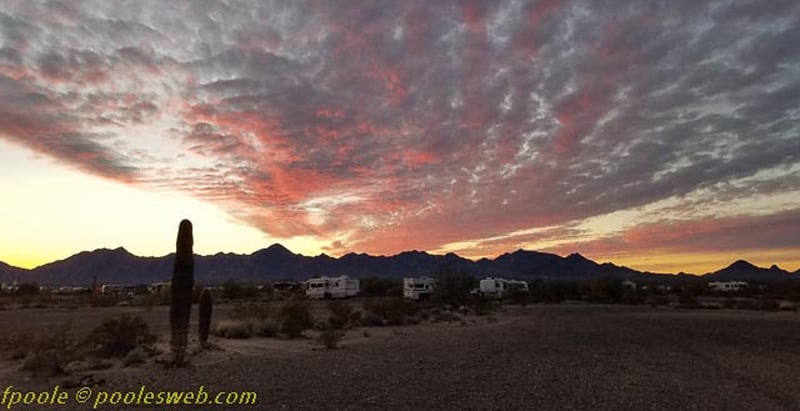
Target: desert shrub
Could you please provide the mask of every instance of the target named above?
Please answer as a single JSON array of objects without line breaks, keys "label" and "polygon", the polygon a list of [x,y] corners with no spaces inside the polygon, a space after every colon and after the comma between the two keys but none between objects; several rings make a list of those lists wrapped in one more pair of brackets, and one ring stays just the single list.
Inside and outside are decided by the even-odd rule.
[{"label": "desert shrub", "polygon": [[530,282],[529,285],[531,302],[559,303],[568,300],[578,300],[591,294],[591,286],[571,282],[553,281],[545,281],[537,279]]},{"label": "desert shrub", "polygon": [[766,299],[742,299],[736,300],[735,308],[739,309],[750,310],[776,311],[780,309],[780,304],[777,300],[765,298]]},{"label": "desert shrub", "polygon": [[498,301],[489,299],[482,295],[472,295],[468,301],[467,309],[473,314],[479,316],[487,315],[493,312],[498,310],[500,307]]},{"label": "desert shrub", "polygon": [[15,294],[22,296],[28,296],[37,295],[39,292],[39,287],[37,283],[28,282],[24,282],[19,284]]},{"label": "desert shrub", "polygon": [[699,305],[698,301],[694,293],[691,289],[687,288],[683,288],[680,293],[678,300],[678,306],[682,308],[697,308]]},{"label": "desert shrub", "polygon": [[355,314],[357,314],[351,305],[343,301],[334,301],[329,303],[327,307],[331,314],[328,319],[329,325],[335,329],[347,329],[352,327],[356,322]]},{"label": "desert shrub", "polygon": [[319,336],[319,341],[328,349],[337,349],[341,340],[342,340],[345,334],[342,330],[333,328],[331,325],[323,329]]},{"label": "desert shrub", "polygon": [[375,301],[365,304],[363,309],[381,318],[386,325],[402,325],[406,323],[407,318],[416,314],[420,307],[413,302],[400,298],[391,298],[393,299]]},{"label": "desert shrub", "polygon": [[229,318],[236,320],[244,320],[249,319],[260,320],[264,320],[270,317],[270,308],[269,304],[263,303],[239,303],[241,304],[236,304],[229,314]]},{"label": "desert shrub", "polygon": [[463,319],[459,315],[449,310],[442,310],[437,308],[431,311],[431,322],[447,322],[460,321]]},{"label": "desert shrub", "polygon": [[138,347],[146,349],[152,349],[152,344],[156,341],[156,336],[150,333],[148,324],[139,316],[133,316],[125,314],[117,318],[113,319],[106,319],[102,324],[97,327],[86,337],[86,341],[93,350],[95,354],[106,358],[117,357],[123,357],[132,350]]},{"label": "desert shrub", "polygon": [[89,294],[86,298],[85,303],[91,307],[112,307],[117,306],[120,302],[127,301],[129,297],[120,295]]},{"label": "desert shrub", "polygon": [[519,305],[523,307],[527,306],[531,301],[531,295],[529,291],[518,289],[520,290],[512,290],[508,296],[507,301],[511,304]]},{"label": "desert shrub", "polygon": [[34,339],[32,335],[28,333],[23,333],[19,334],[7,335],[0,338],[0,349],[4,354],[4,359],[14,360],[23,359],[27,354],[28,348]]},{"label": "desert shrub", "polygon": [[667,296],[654,294],[649,296],[645,298],[644,303],[653,307],[664,306],[669,305],[670,300]]},{"label": "desert shrub", "polygon": [[161,292],[159,293],[149,293],[136,296],[133,301],[133,305],[146,307],[147,308],[151,308],[157,306],[169,305],[171,301],[171,294],[168,292]]},{"label": "desert shrub", "polygon": [[294,301],[286,303],[280,312],[280,319],[281,321],[280,332],[289,338],[296,338],[301,337],[304,330],[312,328],[314,323],[313,319],[306,303],[302,301]]},{"label": "desert shrub", "polygon": [[363,314],[359,322],[361,326],[370,327],[381,327],[385,325],[383,317],[371,312],[366,312],[368,313]]},{"label": "desert shrub", "polygon": [[253,330],[254,335],[261,337],[266,337],[268,338],[277,336],[279,331],[279,324],[272,320],[266,319],[255,323]]},{"label": "desert shrub", "polygon": [[589,296],[589,300],[594,302],[609,303],[618,303],[622,302],[623,291],[623,286],[620,280],[608,278],[598,278],[593,281],[591,285],[591,293]]},{"label": "desert shrub", "polygon": [[436,277],[436,286],[430,299],[436,303],[455,306],[467,305],[471,296],[471,291],[477,287],[478,281],[472,276],[460,271],[453,267],[441,267]]},{"label": "desert shrub", "polygon": [[240,299],[253,298],[257,296],[258,292],[257,288],[253,286],[239,283],[232,281],[228,281],[223,284],[222,293],[223,297],[229,300],[235,300]]},{"label": "desert shrub", "polygon": [[128,367],[132,365],[141,364],[145,363],[149,356],[147,352],[144,348],[140,347],[136,347],[127,353],[124,358],[122,362],[124,367]]},{"label": "desert shrub", "polygon": [[252,337],[254,332],[254,323],[251,321],[235,321],[223,322],[216,327],[217,331],[216,335],[224,338],[235,339],[244,339]]},{"label": "desert shrub", "polygon": [[402,295],[402,283],[398,280],[374,277],[368,277],[360,279],[360,295],[366,297],[384,297],[389,296],[390,292],[394,292],[393,289],[399,288],[400,292],[399,296]]},{"label": "desert shrub", "polygon": [[58,328],[53,332],[33,338],[25,343],[29,350],[23,362],[22,367],[23,370],[36,372],[44,372],[54,375],[63,374],[65,366],[70,362],[82,359],[86,353],[82,340],[70,331],[71,325],[67,324]]}]

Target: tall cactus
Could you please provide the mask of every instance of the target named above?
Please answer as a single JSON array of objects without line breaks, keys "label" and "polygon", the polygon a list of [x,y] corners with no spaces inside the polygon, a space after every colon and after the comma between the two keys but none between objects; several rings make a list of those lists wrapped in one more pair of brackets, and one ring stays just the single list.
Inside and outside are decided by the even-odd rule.
[{"label": "tall cactus", "polygon": [[200,343],[202,348],[207,348],[208,344],[207,342],[209,334],[211,321],[213,303],[211,294],[209,289],[204,289],[199,300],[199,335]]},{"label": "tall cactus", "polygon": [[186,351],[188,336],[188,326],[190,318],[194,280],[194,271],[192,223],[184,218],[180,223],[176,244],[176,253],[171,286],[171,298],[170,315],[172,360],[174,366],[183,366],[186,361]]}]

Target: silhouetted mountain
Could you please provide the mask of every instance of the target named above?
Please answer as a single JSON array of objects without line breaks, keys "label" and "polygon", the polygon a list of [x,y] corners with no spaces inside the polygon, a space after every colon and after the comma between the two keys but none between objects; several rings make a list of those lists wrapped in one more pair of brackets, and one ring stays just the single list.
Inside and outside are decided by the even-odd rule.
[{"label": "silhouetted mountain", "polygon": [[795,277],[796,275],[780,268],[776,265],[772,265],[769,269],[758,267],[744,260],[738,260],[725,268],[705,275],[704,278],[717,281],[728,281],[732,280],[756,282],[766,282],[783,281]]},{"label": "silhouetted mountain", "polygon": [[[345,274],[358,277],[372,276],[394,278],[422,275],[433,275],[441,269],[457,270],[478,276],[496,276],[524,279],[580,280],[604,277],[642,281],[653,280],[669,282],[698,277],[686,274],[657,276],[608,263],[599,264],[576,253],[563,257],[553,254],[522,250],[503,254],[494,259],[469,260],[452,253],[444,255],[434,255],[421,251],[408,251],[392,256],[375,256],[352,253],[336,258],[323,254],[312,257],[295,254],[278,243],[248,255],[223,253],[207,256],[195,256],[196,282],[200,284],[219,284],[229,280],[258,283],[273,281],[306,279],[312,276]],[[160,257],[136,257],[123,248],[82,252],[68,258],[41,266],[33,270],[24,270],[0,263],[0,281],[34,281],[44,285],[89,285],[95,275],[99,283],[120,283],[139,284],[169,280],[172,274],[173,254]],[[756,267],[744,261],[737,261],[726,268],[707,275],[709,280],[777,281],[799,276],[774,266],[768,269]]]},{"label": "silhouetted mountain", "polygon": [[12,266],[2,262],[0,262],[0,282],[9,282],[24,280],[25,276],[29,271],[29,270],[24,269]]},{"label": "silhouetted mountain", "polygon": [[96,275],[99,283],[147,283],[171,278],[173,259],[171,255],[157,258],[149,257],[139,257],[130,253],[125,249],[120,247],[115,249],[100,249],[89,252],[82,252],[67,258],[35,268],[30,273],[32,280],[42,284],[88,286]]}]

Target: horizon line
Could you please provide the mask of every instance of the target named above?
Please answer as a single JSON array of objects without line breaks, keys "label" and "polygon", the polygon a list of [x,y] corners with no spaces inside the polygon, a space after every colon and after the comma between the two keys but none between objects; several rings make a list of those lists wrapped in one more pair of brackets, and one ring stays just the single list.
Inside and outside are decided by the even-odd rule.
[{"label": "horizon line", "polygon": [[[661,272],[645,271],[623,265],[619,265],[611,261],[599,262],[587,257],[576,251],[566,255],[519,248],[513,251],[507,251],[492,257],[485,256],[478,258],[465,257],[455,252],[449,252],[442,254],[432,253],[428,251],[415,249],[402,251],[389,255],[350,251],[337,256],[321,252],[315,255],[307,255],[293,251],[279,242],[277,242],[248,253],[243,253],[219,251],[213,254],[204,254],[194,253],[194,255],[204,257],[211,257],[222,254],[226,255],[251,256],[261,251],[269,249],[275,246],[279,246],[294,255],[309,258],[325,256],[338,260],[350,254],[389,258],[398,256],[402,254],[415,252],[435,256],[443,257],[451,254],[463,259],[475,262],[486,259],[492,261],[506,255],[518,252],[529,252],[553,255],[563,258],[567,258],[572,255],[576,255],[600,265],[605,264],[611,264],[618,267],[630,269],[644,274],[677,276],[682,274],[696,276],[701,276],[712,273],[731,266],[737,262],[742,261],[761,269],[768,269],[774,266],[791,274],[800,271],[800,267],[794,270],[783,268],[776,264],[766,267],[756,265],[743,258],[736,259],[729,264],[716,270],[701,274],[683,271],[675,272]],[[172,252],[161,255],[140,255],[132,253],[124,245],[113,248],[101,247],[90,250],[82,250],[63,258],[40,264],[32,268],[26,268],[13,265],[0,260],[1,263],[13,268],[30,272],[48,265],[64,261],[83,253],[92,253],[103,250],[114,251],[120,249],[137,258],[165,258],[175,253]]]}]

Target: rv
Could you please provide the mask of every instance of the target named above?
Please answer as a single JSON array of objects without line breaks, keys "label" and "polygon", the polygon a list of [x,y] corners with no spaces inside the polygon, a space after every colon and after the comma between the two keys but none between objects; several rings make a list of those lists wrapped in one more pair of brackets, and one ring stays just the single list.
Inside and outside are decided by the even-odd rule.
[{"label": "rv", "polygon": [[524,281],[488,277],[480,280],[479,286],[480,293],[486,296],[491,296],[501,298],[508,295],[510,293],[516,291],[521,291],[528,292],[528,284]]},{"label": "rv", "polygon": [[136,288],[134,285],[122,284],[106,284],[101,286],[101,294],[106,295],[123,295],[132,296],[135,294]]},{"label": "rv", "polygon": [[306,296],[311,299],[331,299],[352,297],[358,295],[360,290],[359,280],[348,276],[330,277],[323,276],[309,279],[305,282],[306,286]]},{"label": "rv", "polygon": [[433,292],[435,280],[429,277],[407,277],[403,279],[403,293],[405,298],[416,300],[425,300],[429,298]]},{"label": "rv", "polygon": [[748,284],[747,282],[737,281],[715,281],[713,282],[709,282],[708,285],[712,290],[717,291],[721,291],[726,292],[743,290],[743,289],[747,288]]}]

